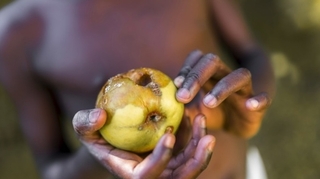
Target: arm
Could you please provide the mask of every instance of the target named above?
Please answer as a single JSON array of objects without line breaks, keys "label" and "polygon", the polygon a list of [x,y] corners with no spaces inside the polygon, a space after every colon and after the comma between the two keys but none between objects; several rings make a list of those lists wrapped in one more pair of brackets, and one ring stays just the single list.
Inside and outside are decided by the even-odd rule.
[{"label": "arm", "polygon": [[247,27],[240,10],[239,4],[233,0],[211,0],[212,10],[213,17],[219,32],[223,41],[224,41],[232,55],[235,57],[236,61],[240,67],[246,68],[251,72],[252,76],[252,80],[254,92],[257,93],[266,92],[271,99],[274,95],[275,91],[275,85],[272,67],[268,56],[255,40]]},{"label": "arm", "polygon": [[[217,56],[210,54],[205,55],[198,51],[192,52],[187,59],[174,83],[180,88],[177,94],[177,99],[182,102],[188,103],[194,98],[201,88],[207,93],[203,99],[203,104],[207,107],[200,110],[205,111],[213,115],[217,116],[213,124],[213,129],[223,129],[229,132],[246,138],[250,138],[258,132],[264,115],[271,102],[271,98],[274,96],[275,90],[274,78],[271,64],[269,59],[262,49],[252,37],[242,17],[238,5],[232,0],[211,0],[212,14],[214,23],[216,26],[220,36],[227,46],[229,51],[235,58],[236,62],[240,68],[233,71],[224,64]],[[214,114],[214,109],[218,109],[220,112],[218,116]]]},{"label": "arm", "polygon": [[0,81],[12,99],[16,107],[23,133],[28,143],[35,158],[37,166],[40,171],[43,178],[90,178],[89,176],[95,175],[106,172],[95,160],[84,147],[79,150],[75,154],[71,154],[63,139],[61,127],[59,121],[59,110],[55,103],[54,99],[49,90],[40,82],[33,70],[33,66],[31,57],[33,49],[39,40],[41,21],[33,16],[29,18],[23,14],[18,14],[18,12],[22,13],[20,9],[14,9],[18,6],[12,6],[3,10],[0,14]]},{"label": "arm", "polygon": [[[206,135],[205,130],[205,121],[204,117],[200,116],[196,119],[192,141],[185,150],[176,157],[172,157],[173,146],[175,142],[175,136],[171,134],[165,134],[162,138],[153,152],[145,158],[132,153],[116,149],[109,145],[102,139],[97,130],[105,123],[106,115],[93,115],[87,111],[78,112],[73,121],[75,129],[84,145],[75,153],[71,153],[66,146],[62,134],[62,130],[59,121],[60,114],[54,98],[42,80],[37,75],[33,68],[32,59],[33,52],[40,39],[38,36],[41,32],[38,28],[42,26],[41,21],[30,19],[36,24],[23,23],[4,24],[0,28],[0,81],[7,91],[13,100],[18,111],[21,125],[23,132],[32,151],[35,157],[37,165],[43,178],[75,178],[79,179],[83,178],[102,177],[106,178],[108,175],[106,168],[110,170],[113,174],[122,178],[167,178],[172,175],[175,178],[194,178],[202,172],[207,166],[210,159],[214,144],[214,138],[210,135]],[[8,16],[0,14],[0,22]]]}]

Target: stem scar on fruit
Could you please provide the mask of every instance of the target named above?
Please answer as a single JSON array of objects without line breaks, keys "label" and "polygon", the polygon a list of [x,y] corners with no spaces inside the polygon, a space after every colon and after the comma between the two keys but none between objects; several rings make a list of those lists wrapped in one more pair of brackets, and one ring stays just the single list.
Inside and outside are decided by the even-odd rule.
[{"label": "stem scar on fruit", "polygon": [[173,133],[174,127],[172,126],[168,126],[165,131],[165,133]]},{"label": "stem scar on fruit", "polygon": [[145,121],[145,122],[138,126],[138,130],[140,130],[140,131],[144,129],[145,126],[149,125],[153,125],[154,129],[158,130],[159,128],[158,126],[160,121],[163,120],[165,120],[165,117],[161,115],[157,112],[150,112],[152,113],[148,113],[148,115]]}]

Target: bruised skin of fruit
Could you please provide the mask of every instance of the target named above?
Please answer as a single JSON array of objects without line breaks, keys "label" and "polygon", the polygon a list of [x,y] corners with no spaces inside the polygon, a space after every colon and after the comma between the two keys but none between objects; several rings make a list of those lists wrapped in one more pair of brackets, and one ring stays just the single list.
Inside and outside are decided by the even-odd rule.
[{"label": "bruised skin of fruit", "polygon": [[108,116],[107,122],[100,130],[101,135],[112,145],[118,148],[138,153],[148,152],[153,149],[163,134],[169,130],[174,133],[176,132],[183,116],[184,109],[184,105],[176,100],[175,95],[177,89],[170,78],[166,75],[158,70],[147,68],[140,68],[138,69],[133,69],[126,73],[117,75],[109,79],[103,87],[100,92],[97,99],[96,107],[105,109]]}]

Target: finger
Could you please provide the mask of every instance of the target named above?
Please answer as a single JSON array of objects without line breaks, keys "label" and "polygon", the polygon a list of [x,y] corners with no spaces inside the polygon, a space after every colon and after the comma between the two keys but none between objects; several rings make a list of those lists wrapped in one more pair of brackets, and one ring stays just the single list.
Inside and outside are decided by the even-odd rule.
[{"label": "finger", "polygon": [[144,160],[136,154],[130,152],[117,149],[109,145],[99,145],[92,147],[91,151],[112,173],[120,178],[139,178],[144,179],[153,178],[157,178],[165,168],[171,157],[172,153],[172,149],[175,142],[175,138],[174,135],[168,133],[163,136],[157,144],[157,145],[151,154],[148,155]]},{"label": "finger", "polygon": [[261,93],[251,98],[246,101],[246,105],[247,109],[251,110],[252,111],[259,111],[263,110],[267,108],[271,105],[271,101],[273,101],[269,98],[267,93]]},{"label": "finger", "polygon": [[107,144],[105,145],[98,145],[100,144],[92,143],[94,144],[87,145],[91,154],[95,156],[98,161],[105,167],[117,178],[131,178],[133,175],[134,168],[143,160],[141,157],[134,153],[118,149],[112,146]]},{"label": "finger", "polygon": [[155,148],[151,154],[134,169],[135,176],[139,178],[158,178],[162,172],[163,172],[167,165],[172,155],[173,148],[175,141],[175,137],[174,135],[170,133],[166,133],[160,140]]},{"label": "finger", "polygon": [[198,92],[199,90],[207,80],[211,78],[216,72],[220,73],[221,69],[225,66],[222,62],[219,57],[213,54],[207,54],[202,57],[186,76],[181,87],[178,91],[176,96],[179,101],[185,103],[187,103],[191,101]]},{"label": "finger", "polygon": [[191,120],[189,116],[187,115],[187,111],[183,118],[176,133],[175,132],[176,139],[178,139],[175,144],[174,147],[173,151],[173,155],[177,155],[178,154],[185,148],[192,137],[192,129],[193,125],[191,124]]},{"label": "finger", "polygon": [[96,108],[98,109],[84,110],[80,111],[76,113],[72,121],[73,125],[75,131],[81,139],[85,140],[94,138],[96,137],[96,133],[104,124],[106,120],[106,113],[104,110],[100,109]]},{"label": "finger", "polygon": [[188,74],[195,65],[200,59],[203,55],[203,53],[199,50],[195,50],[190,53],[186,59],[184,64],[183,65],[183,66],[178,74],[178,75],[174,80],[174,84],[179,88],[180,88],[183,82]]},{"label": "finger", "polygon": [[172,159],[168,165],[168,168],[177,168],[177,167],[182,165],[183,164],[189,159],[193,156],[197,146],[201,138],[205,136],[207,132],[206,129],[206,119],[204,115],[200,114],[195,117],[193,125],[193,135],[187,146],[184,151],[180,153],[173,159]]},{"label": "finger", "polygon": [[205,106],[212,108],[217,106],[224,100],[229,96],[234,93],[235,93],[248,96],[252,95],[252,86],[251,75],[250,71],[244,68],[240,68],[232,72],[231,73],[220,80],[211,91],[211,92],[207,94],[204,98],[203,102],[204,102]]},{"label": "finger", "polygon": [[206,169],[211,159],[212,154],[215,143],[215,139],[214,137],[210,135],[206,135],[200,140],[196,150],[195,153],[194,157],[189,159],[186,163],[176,170],[175,170],[173,174],[173,178],[182,179],[192,179],[197,177],[202,171]]}]

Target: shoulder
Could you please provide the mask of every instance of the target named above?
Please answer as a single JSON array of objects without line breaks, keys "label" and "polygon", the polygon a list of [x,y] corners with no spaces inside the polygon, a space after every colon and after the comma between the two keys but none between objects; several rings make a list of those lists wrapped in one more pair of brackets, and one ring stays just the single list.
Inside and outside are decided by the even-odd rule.
[{"label": "shoulder", "polygon": [[63,7],[67,4],[72,4],[64,1],[46,0],[18,0],[20,1],[15,1],[0,9],[0,43],[3,42],[3,38],[7,37],[6,38],[10,37],[10,34],[20,34],[20,36],[39,34],[39,30],[44,30],[44,26],[46,25],[49,16],[51,16],[56,13],[59,8]]},{"label": "shoulder", "polygon": [[3,25],[7,25],[15,23],[20,23],[24,22],[28,20],[32,14],[37,14],[35,13],[39,12],[39,5],[43,3],[39,3],[39,1],[31,0],[23,0],[21,1],[15,1],[5,6],[1,9],[0,10],[0,22],[1,26],[0,27],[3,27]]},{"label": "shoulder", "polygon": [[42,25],[41,16],[39,13],[38,1],[32,0],[23,0],[19,1],[16,1],[4,7],[0,11],[0,81],[5,83],[7,85],[12,83],[12,81],[17,81],[22,77],[23,77],[22,73],[28,71],[28,62],[27,58],[32,47],[34,45],[41,35],[40,31]]},{"label": "shoulder", "polygon": [[42,18],[39,9],[37,1],[25,0],[20,1],[16,1],[2,8],[0,12],[0,50],[6,45],[8,45],[8,42],[12,42],[20,40],[19,43],[24,39],[29,36],[33,36],[37,29],[42,23]]}]

